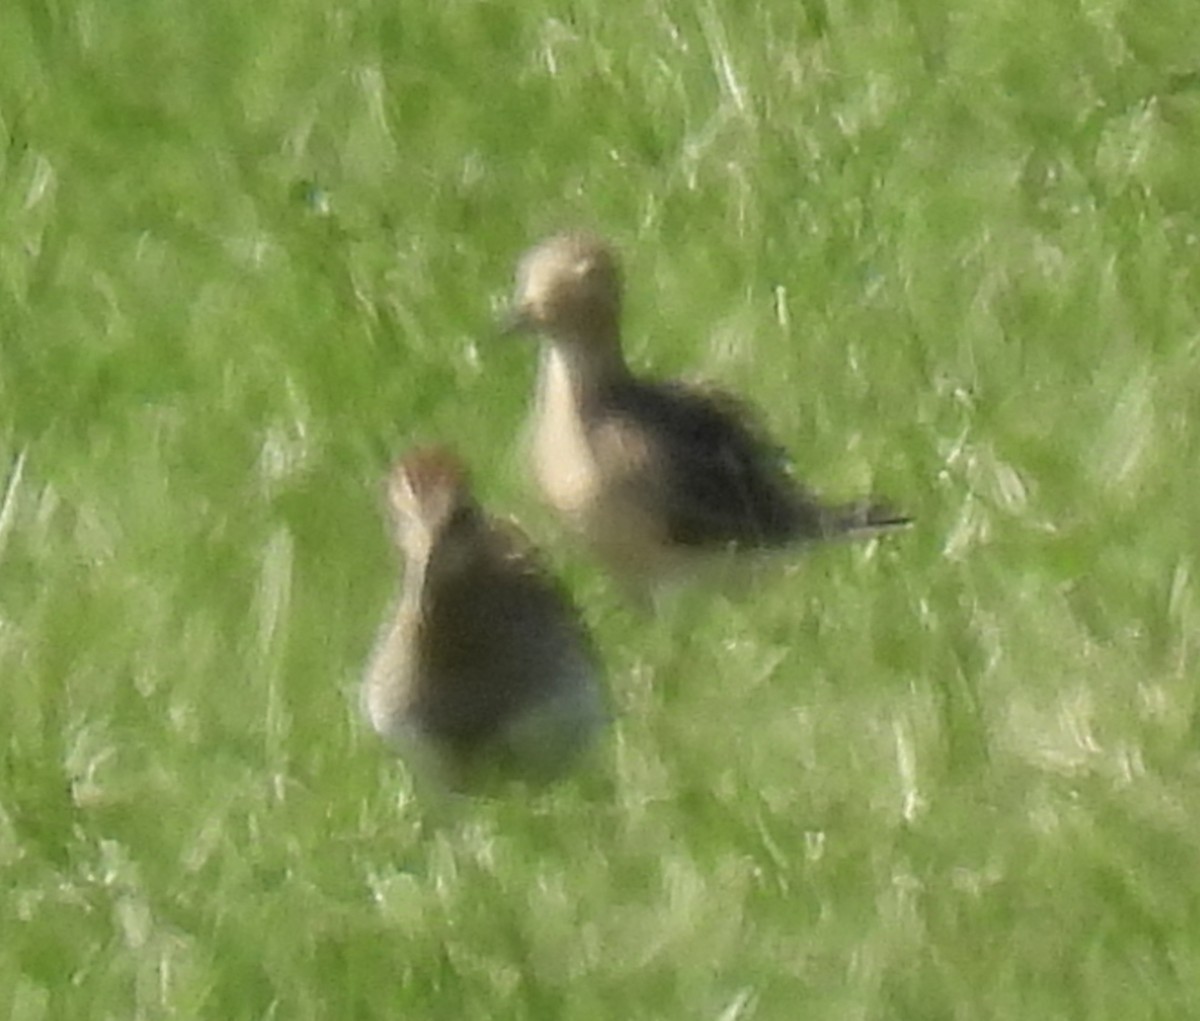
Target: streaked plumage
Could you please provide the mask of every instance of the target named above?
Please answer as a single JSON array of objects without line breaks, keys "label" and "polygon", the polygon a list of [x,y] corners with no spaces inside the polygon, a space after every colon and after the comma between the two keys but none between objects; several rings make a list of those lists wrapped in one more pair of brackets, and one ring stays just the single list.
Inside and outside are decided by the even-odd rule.
[{"label": "streaked plumage", "polygon": [[534,473],[547,502],[581,532],[608,566],[629,582],[652,582],[706,551],[762,549],[905,524],[908,519],[870,501],[842,506],[826,506],[787,473],[781,451],[766,438],[746,407],[725,393],[680,382],[657,382],[636,378],[625,364],[620,338],[621,280],[616,258],[604,242],[580,233],[552,236],[525,254],[519,265],[512,327],[538,333],[543,344],[531,442]]},{"label": "streaked plumage", "polygon": [[606,721],[598,663],[589,637],[571,602],[539,563],[536,555],[517,528],[488,517],[473,499],[462,464],[443,447],[414,450],[396,465],[389,479],[388,494],[396,542],[407,561],[401,591],[374,650],[363,681],[363,709],[373,728],[408,756],[419,771],[452,788],[470,788],[493,776],[541,780],[561,774]]}]

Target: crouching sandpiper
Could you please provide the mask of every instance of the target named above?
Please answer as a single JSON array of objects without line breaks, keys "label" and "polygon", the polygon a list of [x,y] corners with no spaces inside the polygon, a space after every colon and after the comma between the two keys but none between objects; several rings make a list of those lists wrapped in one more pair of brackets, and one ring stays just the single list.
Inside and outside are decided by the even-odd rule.
[{"label": "crouching sandpiper", "polygon": [[371,656],[362,686],[363,709],[373,728],[406,756],[418,774],[452,790],[470,790],[496,779],[551,780],[565,772],[605,724],[607,716],[598,660],[588,633],[571,601],[543,568],[534,550],[516,527],[488,516],[473,498],[463,464],[446,448],[434,447],[412,451],[393,468],[387,487],[394,539],[406,562],[400,591]]}]

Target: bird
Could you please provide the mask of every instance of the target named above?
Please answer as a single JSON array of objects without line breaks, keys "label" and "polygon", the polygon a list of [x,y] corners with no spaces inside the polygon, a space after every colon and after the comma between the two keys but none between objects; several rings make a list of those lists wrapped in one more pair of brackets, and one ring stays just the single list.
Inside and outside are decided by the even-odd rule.
[{"label": "bird", "polygon": [[596,235],[574,231],[553,235],[527,250],[518,260],[515,293],[504,324],[504,333],[534,335],[540,340],[539,368],[529,442],[534,479],[548,505],[587,541],[597,558],[634,593],[650,591],[666,580],[677,579],[710,553],[772,550],[810,541],[868,534],[909,524],[912,519],[877,501],[827,504],[791,476],[784,451],[767,436],[749,405],[721,389],[685,381],[644,379],[630,369],[621,346],[622,275],[614,248]]},{"label": "bird", "polygon": [[361,683],[362,708],[372,728],[407,758],[418,782],[441,791],[473,793],[510,780],[543,784],[562,776],[608,721],[600,664],[591,636],[572,601],[543,565],[539,555],[516,525],[488,515],[473,496],[465,465],[448,447],[435,445],[414,448],[395,463],[386,482],[393,540],[405,562],[398,596],[387,614]]}]

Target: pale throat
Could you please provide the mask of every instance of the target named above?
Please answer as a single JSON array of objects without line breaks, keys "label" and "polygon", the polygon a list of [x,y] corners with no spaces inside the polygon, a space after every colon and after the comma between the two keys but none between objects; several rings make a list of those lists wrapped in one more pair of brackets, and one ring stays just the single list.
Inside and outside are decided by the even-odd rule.
[{"label": "pale throat", "polygon": [[621,349],[619,339],[614,332],[611,338],[598,339],[549,341],[543,343],[539,363],[539,392],[542,400],[569,400],[582,406],[587,404],[601,390],[628,377],[628,371]]},{"label": "pale throat", "polygon": [[582,512],[593,498],[597,481],[586,421],[586,409],[598,395],[608,372],[603,365],[590,360],[581,346],[546,343],[540,355],[537,403],[533,425],[533,466],[541,489],[550,504],[560,511],[572,515]]}]

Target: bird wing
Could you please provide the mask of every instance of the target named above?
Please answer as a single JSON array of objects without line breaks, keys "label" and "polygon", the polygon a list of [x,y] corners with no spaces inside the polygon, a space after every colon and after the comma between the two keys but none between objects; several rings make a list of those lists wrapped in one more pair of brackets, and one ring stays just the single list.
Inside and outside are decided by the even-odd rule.
[{"label": "bird wing", "polygon": [[568,593],[547,568],[538,550],[512,521],[488,519],[480,556],[469,573],[457,573],[440,580],[427,592],[423,626],[425,670],[437,683],[426,686],[422,708],[432,727],[451,741],[481,744],[498,736],[508,722],[555,694],[560,687],[600,677],[599,661],[589,632]]},{"label": "bird wing", "polygon": [[597,432],[602,443],[621,435],[623,449],[637,451],[641,461],[628,472],[651,490],[646,498],[657,500],[671,541],[686,546],[744,545],[754,547],[773,546],[819,530],[819,506],[787,473],[783,451],[768,440],[749,409],[725,392],[680,382],[639,382],[622,386],[605,401],[607,413]]}]

